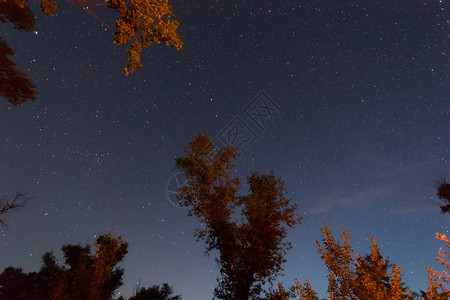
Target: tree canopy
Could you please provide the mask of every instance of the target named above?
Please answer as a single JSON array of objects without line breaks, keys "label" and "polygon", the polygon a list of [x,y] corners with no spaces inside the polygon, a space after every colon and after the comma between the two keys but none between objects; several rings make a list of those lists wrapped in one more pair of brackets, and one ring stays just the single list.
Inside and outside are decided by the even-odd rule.
[{"label": "tree canopy", "polygon": [[181,300],[181,296],[177,295],[178,296],[173,296],[173,290],[172,288],[169,284],[165,283],[160,286],[158,285],[154,285],[148,288],[142,287],[137,289],[137,290],[134,296],[130,297],[129,300]]},{"label": "tree canopy", "polygon": [[[42,256],[42,266],[38,272],[24,273],[22,269],[10,266],[4,269],[0,276],[0,300],[7,300],[80,300],[110,300],[115,299],[115,292],[122,284],[123,269],[116,266],[124,257],[127,252],[128,244],[118,237],[108,233],[99,236],[94,244],[93,253],[90,245],[70,244],[62,246],[64,265],[59,265],[52,250],[47,252]],[[128,300],[181,300],[181,295],[173,295],[173,289],[169,284],[165,283],[160,286],[156,285],[146,288],[137,288],[135,294]],[[122,296],[116,299],[126,299]]]},{"label": "tree canopy", "polygon": [[[80,299],[93,300],[110,299],[116,289],[122,285],[122,281],[123,269],[115,267],[123,258],[127,252],[128,244],[119,237],[115,237],[110,234],[106,234],[98,237],[94,246],[95,253],[91,255],[91,247],[88,245],[84,246],[78,245],[64,245],[62,248],[65,260],[65,266],[60,267],[56,267],[53,273],[54,279],[50,288],[52,299]],[[46,255],[51,258],[51,253]]]},{"label": "tree canopy", "polygon": [[[128,62],[125,68],[126,75],[132,73],[138,68],[142,66],[140,53],[154,43],[164,43],[169,46],[180,50],[183,44],[178,33],[179,24],[174,15],[172,6],[165,0],[103,0],[108,8],[114,10],[120,14],[116,21],[116,30],[113,36],[114,43],[128,45],[125,51],[128,56]],[[15,55],[13,50],[0,36],[0,96],[5,98],[10,103],[15,106],[36,99],[36,88],[26,74],[19,71],[16,64],[8,58]],[[36,30],[35,16],[25,0],[0,0],[0,22],[4,23],[11,22],[17,30],[32,31]],[[58,8],[57,1],[41,0],[40,5],[43,13],[49,16],[55,16]],[[87,0],[67,0],[83,8],[87,13],[96,17],[88,8]]]},{"label": "tree canopy", "polygon": [[[13,49],[0,36],[0,96],[5,98],[10,103],[15,106],[23,103],[29,100],[35,100],[37,91],[35,87],[25,73],[20,72],[17,68],[17,64],[10,60],[9,57],[14,55]],[[11,22],[17,30],[21,30],[29,32],[35,30],[35,18],[33,13],[29,6],[27,5],[26,0],[0,0],[0,22],[4,23]]]},{"label": "tree canopy", "polygon": [[7,267],[0,276],[0,299],[20,299],[53,300],[62,299],[67,300],[74,299],[111,300],[114,293],[122,284],[123,269],[116,266],[123,258],[127,252],[128,244],[121,239],[110,234],[105,234],[98,237],[94,246],[94,253],[91,253],[91,246],[86,246],[67,244],[62,247],[65,264],[61,266],[57,264],[55,257],[52,251],[45,253],[42,258],[43,264],[39,272],[25,273],[19,268]]},{"label": "tree canopy", "polygon": [[428,276],[428,285],[427,292],[422,292],[422,296],[426,299],[433,299],[440,300],[449,299],[450,295],[450,291],[446,288],[446,284],[450,283],[450,239],[446,235],[442,234],[436,233],[436,238],[444,242],[447,250],[445,250],[441,247],[439,250],[438,256],[436,258],[439,263],[444,267],[444,271],[438,272],[429,267],[427,268]]},{"label": "tree canopy", "polygon": [[321,243],[317,240],[316,245],[321,257],[328,269],[328,280],[329,282],[327,292],[329,299],[391,300],[400,299],[407,299],[409,292],[402,281],[402,271],[400,267],[389,263],[389,259],[384,259],[374,237],[372,237],[372,242],[370,247],[371,253],[365,256],[360,256],[355,254],[350,244],[350,233],[344,228],[342,229],[341,236],[342,241],[336,240],[333,236],[329,227],[325,225],[321,230],[323,238]]},{"label": "tree canopy", "polygon": [[181,49],[183,44],[177,31],[179,24],[174,18],[173,9],[167,0],[105,0],[109,8],[115,10],[122,15],[116,19],[116,31],[113,37],[116,44],[131,44],[126,50],[128,57],[128,65],[125,69],[127,74],[134,72],[136,68],[142,67],[140,55],[143,49],[149,46],[153,43],[164,43],[169,46]]},{"label": "tree canopy", "polygon": [[221,275],[214,293],[218,299],[237,299],[242,300],[257,297],[262,291],[262,287],[267,282],[271,284],[282,269],[282,263],[286,262],[284,255],[292,247],[290,243],[286,241],[287,235],[286,227],[293,227],[301,221],[295,214],[296,205],[291,203],[285,196],[283,181],[272,173],[263,175],[255,172],[246,178],[250,190],[247,195],[239,195],[240,179],[232,175],[231,170],[233,162],[237,155],[235,149],[230,147],[217,148],[207,135],[201,134],[194,138],[184,149],[184,156],[176,159],[176,167],[186,173],[187,181],[186,185],[180,188],[179,200],[181,205],[189,208],[189,215],[197,217],[204,226],[196,231],[197,240],[204,240],[207,255],[216,249],[219,253],[216,259],[219,266]]},{"label": "tree canopy", "polygon": [[437,183],[437,194],[438,198],[442,201],[440,205],[441,213],[446,214],[446,213],[450,213],[450,183],[449,183],[444,179],[443,179]]}]

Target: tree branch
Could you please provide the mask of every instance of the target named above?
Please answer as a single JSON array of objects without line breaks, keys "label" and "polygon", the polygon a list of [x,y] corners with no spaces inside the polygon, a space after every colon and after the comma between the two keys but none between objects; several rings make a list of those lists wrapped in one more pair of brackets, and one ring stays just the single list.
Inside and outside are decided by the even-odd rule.
[{"label": "tree branch", "polygon": [[[19,191],[18,191],[13,199],[14,200],[8,200],[6,196],[4,196],[0,197],[0,216],[4,215],[5,214],[10,211],[20,211],[26,204],[31,198],[26,195],[26,194]],[[0,226],[2,226],[7,227],[8,225],[5,220],[5,219],[0,217]]]}]

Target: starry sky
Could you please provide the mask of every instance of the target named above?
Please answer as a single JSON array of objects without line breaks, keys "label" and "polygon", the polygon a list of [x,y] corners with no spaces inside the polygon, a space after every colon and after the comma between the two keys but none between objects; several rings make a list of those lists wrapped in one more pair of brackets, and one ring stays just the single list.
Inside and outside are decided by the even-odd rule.
[{"label": "starry sky", "polygon": [[[37,31],[33,33],[18,32],[9,24],[0,26],[0,34],[16,52],[15,61],[37,86],[39,94],[36,101],[13,107],[0,98],[0,194],[13,195],[18,188],[34,198],[23,211],[8,216],[9,228],[0,228],[0,270],[11,264],[28,272],[39,270],[41,254],[53,248],[60,257],[60,246],[67,243],[92,243],[98,235],[113,229],[129,243],[129,251],[122,264],[125,269],[124,284],[118,291],[129,297],[137,280],[145,286],[167,282],[186,300],[211,299],[219,272],[214,260],[203,256],[203,243],[196,243],[193,233],[198,223],[173,203],[174,187],[182,181],[174,169],[174,157],[182,155],[182,147],[197,133],[206,132],[220,145],[238,142],[242,150],[234,171],[237,176],[246,176],[253,170],[268,172],[272,170],[285,181],[288,197],[295,202],[304,221],[287,235],[295,246],[288,254],[282,281],[287,285],[308,279],[321,296],[325,297],[327,271],[315,248],[324,219],[337,235],[343,223],[350,231],[355,252],[368,252],[371,235],[376,237],[383,255],[403,268],[405,283],[414,290],[426,289],[426,266],[437,267],[435,256],[442,243],[434,238],[436,232],[449,233],[449,220],[435,204],[434,180],[450,173],[450,141],[450,2],[445,0],[399,1],[262,1],[207,0],[193,1],[171,0],[184,46],[180,51],[161,45],[152,46],[142,55],[143,68],[126,77],[124,47],[113,44],[114,13],[101,6],[89,7],[108,27],[69,2],[60,1],[60,10],[54,18],[43,16],[34,0],[30,4],[37,16]],[[237,139],[232,133],[245,130],[245,137]]]}]

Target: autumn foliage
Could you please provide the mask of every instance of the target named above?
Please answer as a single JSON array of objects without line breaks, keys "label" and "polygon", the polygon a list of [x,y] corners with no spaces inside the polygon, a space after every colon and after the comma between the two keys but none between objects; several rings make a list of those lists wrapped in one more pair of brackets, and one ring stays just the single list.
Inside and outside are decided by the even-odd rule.
[{"label": "autumn foliage", "polygon": [[218,252],[216,260],[219,266],[221,276],[218,280],[218,285],[215,290],[215,296],[219,299],[234,299],[245,300],[256,297],[261,293],[266,282],[272,283],[282,269],[282,264],[286,261],[284,257],[286,253],[292,246],[286,239],[287,235],[286,227],[293,227],[301,221],[295,214],[296,205],[291,203],[285,196],[283,181],[272,174],[263,175],[255,172],[246,178],[250,193],[243,195],[238,193],[241,186],[239,177],[233,176],[232,172],[233,162],[237,155],[235,149],[230,147],[217,148],[208,136],[201,134],[193,139],[184,149],[184,156],[176,159],[176,166],[187,175],[187,184],[180,189],[180,204],[189,208],[189,215],[195,216],[204,226],[198,229],[196,235],[198,239],[204,241],[207,255],[214,251]]},{"label": "autumn foliage", "polygon": [[[91,254],[91,248],[89,245],[85,246],[75,245],[66,245],[62,247],[65,259],[65,266],[61,267],[55,264],[53,259],[51,275],[52,279],[50,285],[50,294],[52,300],[63,299],[79,299],[94,300],[111,299],[113,293],[122,283],[121,278],[123,274],[123,269],[115,267],[121,261],[127,252],[128,244],[122,240],[120,236],[116,237],[110,234],[106,234],[98,237],[94,245],[95,253]],[[51,253],[46,255],[51,257]]]},{"label": "autumn foliage", "polygon": [[[116,30],[113,36],[114,43],[128,45],[125,51],[128,56],[127,66],[125,70],[126,74],[132,73],[138,68],[142,66],[141,57],[141,52],[154,43],[162,43],[180,50],[184,46],[178,31],[179,22],[175,19],[172,6],[165,0],[102,0],[102,2],[95,2],[95,4],[103,3],[110,9],[117,11],[120,15],[116,20]],[[36,98],[36,88],[27,76],[16,68],[16,64],[9,58],[15,55],[13,50],[0,36],[0,96],[5,98],[10,103],[15,106]],[[36,30],[35,16],[25,0],[0,0],[0,23],[13,23],[16,29],[30,32]],[[40,6],[43,13],[49,16],[55,16],[58,8],[57,2],[49,0],[40,0]],[[88,7],[88,0],[66,0],[79,6],[88,14],[100,20]]]},{"label": "autumn foliage", "polygon": [[[204,242],[206,255],[215,254],[220,273],[214,293],[215,298],[227,300],[319,300],[318,295],[308,280],[301,284],[297,278],[293,287],[285,288],[281,282],[272,290],[273,285],[281,271],[287,251],[293,247],[287,240],[287,229],[296,226],[301,220],[296,214],[296,207],[285,195],[284,182],[272,173],[262,174],[253,171],[246,179],[248,189],[247,193],[242,192],[241,179],[233,173],[236,149],[227,146],[218,148],[206,134],[200,134],[185,146],[183,156],[176,158],[176,167],[186,174],[187,181],[180,189],[179,201],[181,206],[188,207],[188,216],[195,216],[201,224],[195,234],[198,240]],[[0,299],[110,300],[122,282],[123,269],[117,267],[127,252],[128,244],[112,234],[103,234],[95,241],[93,254],[90,245],[66,245],[62,247],[65,265],[58,265],[52,251],[43,255],[43,265],[38,273],[23,273],[20,268],[8,267],[0,275]],[[406,287],[402,279],[402,268],[390,262],[388,258],[384,258],[375,238],[371,238],[369,253],[362,255],[354,252],[350,242],[350,232],[343,226],[339,238],[334,237],[330,228],[325,224],[321,229],[322,239],[316,242],[317,251],[328,269],[328,287],[326,293],[329,300],[401,300],[406,299],[445,300],[450,299],[450,292],[445,285],[450,282],[450,239],[444,234],[436,233],[436,238],[445,243],[445,247],[440,248],[436,259],[445,269],[439,272],[428,267],[428,289],[417,294]],[[160,287],[138,288],[130,299],[157,299],[180,300],[182,296],[172,296],[173,290],[167,283]],[[0,217],[9,211],[21,208],[27,199],[24,194],[18,193],[13,200],[0,197]],[[446,189],[439,189],[438,195],[447,196]],[[5,220],[0,218],[0,225],[5,225]]]},{"label": "autumn foliage", "polygon": [[447,250],[443,250],[443,247],[439,248],[439,252],[436,259],[440,264],[444,266],[444,271],[438,272],[429,267],[427,268],[428,274],[428,287],[426,295],[429,299],[434,299],[438,300],[449,299],[450,295],[450,291],[446,288],[446,284],[450,282],[450,274],[449,276],[450,268],[450,253],[447,251],[450,250],[450,238],[449,240],[445,234],[436,233],[436,238],[444,242]]},{"label": "autumn foliage", "polygon": [[[15,55],[13,50],[0,36],[0,96],[6,98],[7,101],[16,106],[30,100],[36,100],[36,88],[32,83],[25,73],[21,72],[17,69],[17,64],[9,58]],[[17,30],[21,30],[29,32],[35,30],[35,20],[34,15],[25,0],[0,0],[0,22],[4,23],[11,22]]]},{"label": "autumn foliage", "polygon": [[183,44],[177,31],[179,24],[174,18],[173,11],[167,0],[105,0],[109,8],[114,9],[122,15],[116,19],[116,31],[113,37],[116,44],[131,44],[126,50],[128,57],[128,65],[125,69],[127,74],[134,72],[136,68],[142,67],[140,55],[143,49],[149,46],[153,43],[164,43],[169,46],[181,49]]},{"label": "autumn foliage", "polygon": [[341,237],[342,241],[335,240],[328,225],[322,229],[322,242],[317,242],[317,248],[322,258],[328,269],[328,279],[329,283],[327,291],[329,299],[334,299],[389,300],[406,299],[408,292],[402,281],[402,269],[396,265],[390,264],[388,259],[384,259],[374,237],[370,246],[370,254],[363,256],[354,253],[350,243],[350,233],[344,228],[342,228]]},{"label": "autumn foliage", "polygon": [[108,233],[98,237],[94,245],[94,253],[91,253],[91,245],[84,246],[71,244],[63,245],[62,250],[65,264],[59,265],[52,251],[45,253],[42,258],[43,263],[39,272],[25,273],[19,268],[8,267],[0,275],[0,299],[17,300],[21,299],[38,300],[70,300],[74,299],[97,300],[108,300],[112,299],[116,290],[122,283],[123,268],[116,267],[127,252],[128,244],[118,237]]}]

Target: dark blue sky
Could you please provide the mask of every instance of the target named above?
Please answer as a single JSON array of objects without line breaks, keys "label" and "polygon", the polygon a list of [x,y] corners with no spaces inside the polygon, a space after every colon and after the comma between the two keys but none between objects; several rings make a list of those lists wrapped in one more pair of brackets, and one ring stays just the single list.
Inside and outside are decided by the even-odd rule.
[{"label": "dark blue sky", "polygon": [[[126,59],[123,47],[112,44],[113,27],[108,28],[76,6],[60,1],[60,10],[55,18],[45,17],[33,2],[38,28],[37,34],[14,31],[11,25],[0,25],[0,33],[15,50],[19,68],[27,72],[38,88],[38,100],[13,108],[3,99],[0,103],[0,193],[12,195],[18,188],[34,197],[24,211],[7,217],[10,227],[0,229],[1,269],[11,264],[31,272],[39,268],[41,255],[50,249],[59,250],[63,243],[92,243],[97,235],[113,228],[131,245],[122,266],[126,269],[121,293],[129,297],[136,281],[141,280],[143,285],[168,283],[187,300],[211,299],[218,271],[214,261],[203,256],[203,244],[194,242],[193,232],[198,223],[169,201],[167,190],[174,172],[174,159],[192,136],[202,131],[210,134],[219,144],[223,143],[223,133],[239,122],[255,137],[236,162],[236,175],[247,176],[251,170],[272,171],[285,180],[288,195],[297,205],[304,222],[288,234],[295,247],[288,254],[282,281],[287,285],[308,279],[323,297],[327,286],[326,269],[315,248],[323,218],[338,235],[342,223],[350,230],[355,251],[361,253],[368,251],[371,236],[375,235],[384,255],[403,268],[405,282],[415,291],[426,287],[426,266],[436,266],[434,259],[441,244],[435,237],[436,232],[449,233],[449,221],[432,202],[435,197],[434,180],[449,174],[450,139],[450,5],[448,1],[260,1],[178,1],[171,2],[179,22],[184,48],[179,51],[160,45],[151,46],[142,57],[144,67],[129,76],[123,75]],[[261,128],[245,113],[258,102],[261,91],[268,97],[265,101],[278,109]],[[104,7],[93,7],[95,14],[114,27],[114,15]]]}]

